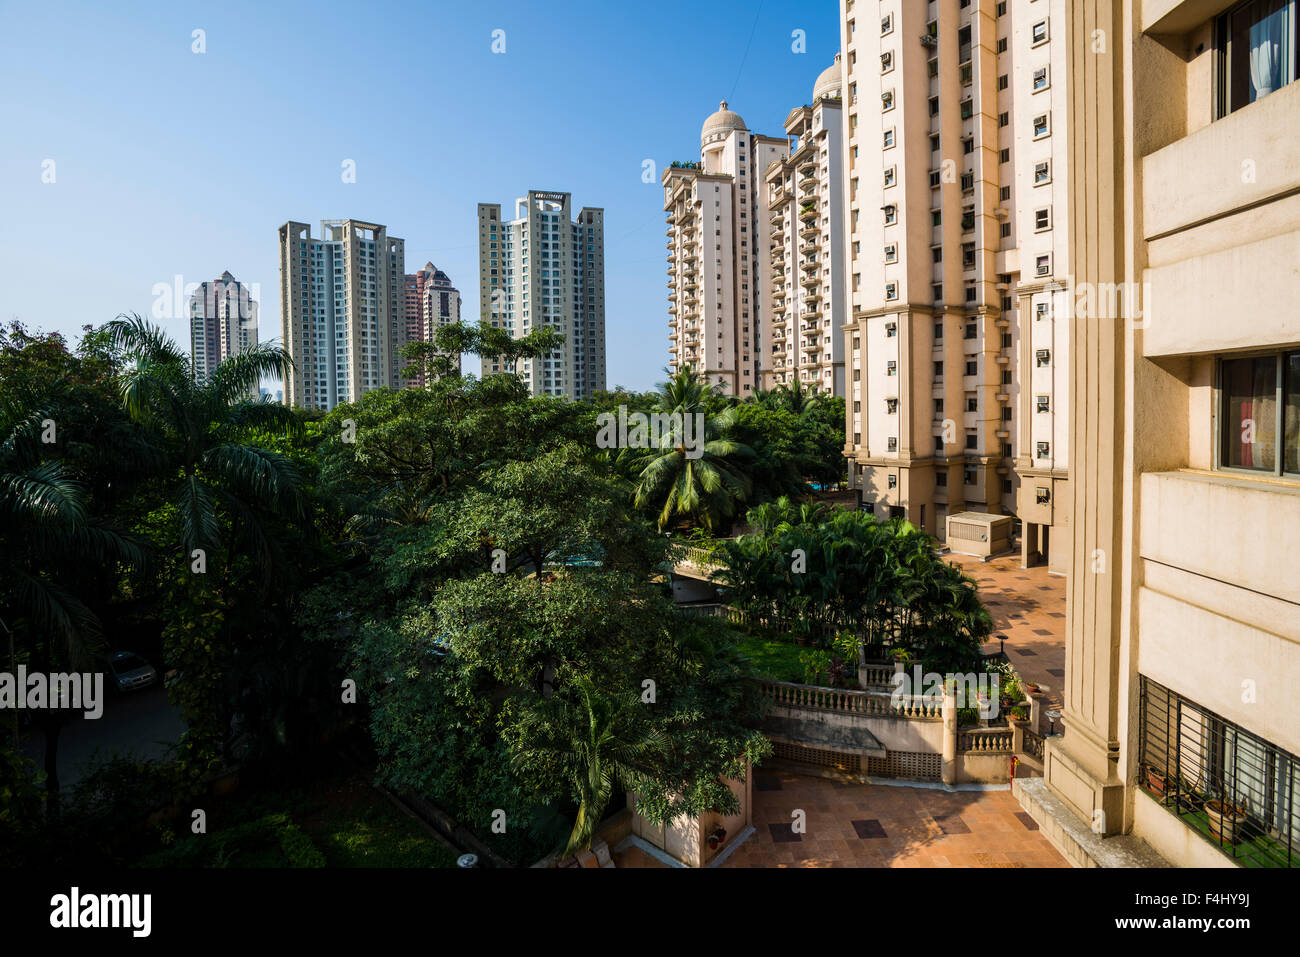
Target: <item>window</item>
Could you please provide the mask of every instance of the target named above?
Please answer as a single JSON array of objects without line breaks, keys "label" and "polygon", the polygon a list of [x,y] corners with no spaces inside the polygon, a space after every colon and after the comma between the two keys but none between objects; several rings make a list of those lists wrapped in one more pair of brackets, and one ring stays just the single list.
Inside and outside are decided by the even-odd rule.
[{"label": "window", "polygon": [[883,131],[883,148],[887,149],[892,148],[895,144],[895,132],[893,128]]},{"label": "window", "polygon": [[897,322],[889,322],[885,324],[885,333],[887,338],[897,337]]},{"label": "window", "polygon": [[1010,120],[1009,112],[1005,112],[999,113],[998,124],[999,128],[1004,128],[1009,126]]},{"label": "window", "polygon": [[963,483],[967,486],[975,486],[977,483],[976,471],[973,469],[963,469]]},{"label": "window", "polygon": [[931,117],[938,116],[940,109],[938,97],[930,97],[928,102],[929,114]]},{"label": "window", "polygon": [[1051,209],[1050,208],[1040,208],[1035,211],[1035,231],[1043,231],[1051,228]]},{"label": "window", "polygon": [[[946,472],[938,472],[935,476],[935,485],[938,487],[946,487],[947,483],[947,476]],[[939,439],[937,444],[942,445],[942,439]],[[935,450],[938,451],[942,451],[942,447]]]},{"label": "window", "polygon": [[942,322],[934,322],[934,339],[937,341],[941,341],[944,337],[944,326]]},{"label": "window", "polygon": [[1049,457],[1050,449],[1050,443],[1045,441],[1035,442],[1036,458],[1045,458]]},{"label": "window", "polygon": [[1031,29],[1031,44],[1035,46],[1039,45],[1048,41],[1049,35],[1048,21],[1044,20],[1034,24]]},{"label": "window", "polygon": [[1005,164],[1010,162],[1010,148],[1002,148],[999,152],[999,164]]},{"label": "window", "polygon": [[892,452],[897,452],[897,438],[892,436],[887,438],[887,451]]},{"label": "window", "polygon": [[888,360],[886,368],[886,376],[895,376],[897,373],[897,362],[894,360]]},{"label": "window", "polygon": [[1052,271],[1051,260],[1051,254],[1041,254],[1036,257],[1036,276],[1045,276],[1050,275]]},{"label": "window", "polygon": [[1034,169],[1034,186],[1043,185],[1051,182],[1051,170],[1050,161],[1042,161],[1035,164]]},{"label": "window", "polygon": [[1046,367],[1050,365],[1050,350],[1046,349],[1040,349],[1035,351],[1036,365],[1038,367]]},{"label": "window", "polygon": [[886,408],[887,414],[896,414],[898,410],[898,404],[899,400],[896,398],[886,398]]},{"label": "window", "polygon": [[1045,66],[1033,70],[1032,88],[1034,92],[1042,91],[1048,88],[1050,84],[1049,79],[1049,68]]},{"label": "window", "polygon": [[893,30],[893,26],[892,15],[885,15],[881,21],[881,34],[882,36],[890,34]]},{"label": "window", "polygon": [[1223,117],[1295,81],[1297,67],[1297,44],[1300,40],[1300,22],[1296,0],[1251,0],[1240,5],[1220,18],[1217,25],[1217,117]]},{"label": "window", "polygon": [[944,400],[941,398],[933,399],[934,403],[934,416],[936,419],[941,418],[944,410]]},{"label": "window", "polygon": [[978,399],[975,397],[967,397],[966,411],[972,413],[978,412]]},{"label": "window", "polygon": [[1050,411],[1050,397],[1047,395],[1038,395],[1036,398],[1036,411],[1040,413],[1045,413]]},{"label": "window", "polygon": [[893,70],[893,56],[892,52],[886,52],[881,54],[881,73],[887,73]]},{"label": "window", "polygon": [[942,224],[942,214],[940,210],[934,209],[936,210],[932,210],[932,226],[937,227]]},{"label": "window", "polygon": [[1008,222],[1000,223],[1000,237],[1005,239],[1011,237],[1012,231],[1012,225]]},{"label": "window", "polygon": [[898,284],[895,282],[890,282],[885,284],[885,300],[896,300],[898,297]]},{"label": "window", "polygon": [[897,223],[897,207],[891,204],[883,207],[884,217],[884,221],[886,225]]},{"label": "window", "polygon": [[896,489],[898,481],[898,476],[894,475],[889,475],[887,479],[887,484],[889,489]]},{"label": "window", "polygon": [[894,109],[894,94],[893,90],[887,90],[881,93],[882,105],[882,111],[888,111]]},{"label": "window", "polygon": [[965,376],[973,376],[977,375],[978,369],[978,365],[977,360],[968,360],[965,364]]},{"label": "window", "polygon": [[942,246],[934,246],[932,249],[932,262],[937,264],[942,262]]},{"label": "window", "polygon": [[964,339],[969,340],[975,340],[978,336],[977,327],[977,323],[973,321],[969,321],[965,324],[964,335]]},{"label": "window", "polygon": [[975,243],[969,242],[962,245],[962,263],[964,268],[974,268],[976,257]]},{"label": "window", "polygon": [[1009,76],[1005,74],[998,76],[997,85],[999,92],[1007,89],[1009,85]]},{"label": "window", "polygon": [[1051,317],[1051,302],[1040,302],[1035,304],[1035,319],[1039,320]]},{"label": "window", "polygon": [[1032,121],[1033,136],[1036,140],[1049,135],[1050,129],[1049,114],[1045,113],[1035,116]]},{"label": "window", "polygon": [[1006,52],[1008,47],[1008,38],[1003,37],[998,40],[996,49],[999,54]]},{"label": "window", "polygon": [[973,172],[964,172],[961,177],[961,187],[964,192],[969,192],[974,190],[974,176]]},{"label": "window", "polygon": [[897,262],[898,256],[898,249],[897,244],[888,244],[884,246],[884,261],[887,263],[893,263]]},{"label": "window", "polygon": [[1220,467],[1246,469],[1276,474],[1300,474],[1300,353],[1275,353],[1270,355],[1221,360],[1219,372],[1220,412]]},{"label": "window", "polygon": [[999,192],[999,200],[1002,202],[1008,202],[1011,198],[1011,186],[1001,186]]},{"label": "window", "polygon": [[1050,500],[1050,492],[1048,488],[1044,487],[1036,487],[1036,504],[1042,505],[1047,504]]},{"label": "window", "polygon": [[896,167],[892,166],[884,169],[884,187],[893,187],[896,183]]},{"label": "window", "polygon": [[995,11],[997,17],[1001,17],[1005,15],[1007,11],[1007,5],[1006,0],[1001,0],[996,5]]}]

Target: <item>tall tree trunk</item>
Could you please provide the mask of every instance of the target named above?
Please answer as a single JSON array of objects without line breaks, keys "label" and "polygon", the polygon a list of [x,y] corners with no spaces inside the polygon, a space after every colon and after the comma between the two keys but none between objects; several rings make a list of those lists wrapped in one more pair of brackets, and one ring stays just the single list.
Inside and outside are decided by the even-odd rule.
[{"label": "tall tree trunk", "polygon": [[60,805],[60,783],[58,769],[58,747],[60,735],[64,720],[60,711],[50,709],[41,719],[41,725],[44,738],[44,757],[47,819],[52,820],[58,816]]}]

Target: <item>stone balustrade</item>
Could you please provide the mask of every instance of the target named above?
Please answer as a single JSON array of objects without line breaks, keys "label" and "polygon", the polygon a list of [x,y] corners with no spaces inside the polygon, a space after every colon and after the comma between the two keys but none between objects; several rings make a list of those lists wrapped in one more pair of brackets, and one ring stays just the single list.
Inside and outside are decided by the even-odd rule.
[{"label": "stone balustrade", "polygon": [[942,720],[942,701],[921,695],[897,696],[885,691],[873,691],[838,689],[761,679],[756,679],[765,696],[777,705],[793,708],[919,720]]}]

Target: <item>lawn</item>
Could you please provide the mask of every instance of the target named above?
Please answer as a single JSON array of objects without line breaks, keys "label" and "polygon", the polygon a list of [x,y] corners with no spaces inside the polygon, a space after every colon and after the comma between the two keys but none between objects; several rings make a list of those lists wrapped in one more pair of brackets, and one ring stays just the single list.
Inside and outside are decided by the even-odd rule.
[{"label": "lawn", "polygon": [[739,643],[742,654],[751,662],[756,674],[760,677],[771,680],[800,683],[804,680],[805,668],[800,659],[800,652],[807,650],[792,643],[751,636],[743,637]]},{"label": "lawn", "polygon": [[241,794],[211,814],[208,834],[192,836],[182,830],[173,846],[145,859],[145,867],[219,867],[454,868],[457,854],[432,836],[419,823],[394,806],[370,787],[364,776],[359,774],[321,783],[305,790],[279,794],[261,793]]}]

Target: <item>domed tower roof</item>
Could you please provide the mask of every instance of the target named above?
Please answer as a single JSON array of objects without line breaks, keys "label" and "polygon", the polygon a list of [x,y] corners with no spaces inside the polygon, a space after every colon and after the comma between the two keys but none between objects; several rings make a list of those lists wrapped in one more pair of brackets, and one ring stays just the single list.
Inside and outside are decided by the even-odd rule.
[{"label": "domed tower roof", "polygon": [[832,97],[841,96],[842,89],[841,55],[837,53],[833,64],[821,73],[814,86],[813,101],[816,102],[824,97]]},{"label": "domed tower roof", "polygon": [[701,138],[702,145],[716,139],[723,139],[729,132],[737,130],[748,130],[744,120],[737,114],[728,109],[728,104],[724,99],[720,104],[718,111],[707,118],[702,127]]}]

